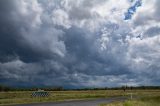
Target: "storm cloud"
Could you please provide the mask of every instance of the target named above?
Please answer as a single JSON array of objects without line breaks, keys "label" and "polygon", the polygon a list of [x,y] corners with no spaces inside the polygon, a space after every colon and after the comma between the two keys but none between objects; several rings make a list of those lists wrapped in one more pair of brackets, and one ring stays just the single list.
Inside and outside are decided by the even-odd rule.
[{"label": "storm cloud", "polygon": [[[1,0],[0,3],[0,76],[0,84],[15,86],[62,86],[67,88],[90,87],[109,87],[127,85],[137,86],[138,85],[160,85],[159,71],[160,67],[159,63],[160,61],[160,24],[159,15],[160,2],[156,0],[151,1],[143,0],[99,0],[26,0]],[[141,2],[141,6],[135,7],[134,14],[125,13],[135,5],[133,4]],[[132,16],[125,21],[125,17],[130,15]]]}]

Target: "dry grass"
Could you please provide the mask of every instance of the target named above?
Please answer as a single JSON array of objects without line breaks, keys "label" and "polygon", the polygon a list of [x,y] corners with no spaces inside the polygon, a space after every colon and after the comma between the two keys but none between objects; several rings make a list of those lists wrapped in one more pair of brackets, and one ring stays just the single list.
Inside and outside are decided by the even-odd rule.
[{"label": "dry grass", "polygon": [[127,101],[125,102],[116,102],[108,104],[104,104],[100,106],[152,106],[154,105],[150,105],[144,102],[138,101]]},{"label": "dry grass", "polygon": [[[133,101],[129,101],[124,103],[121,103],[117,102],[112,104],[106,105],[102,105],[105,106],[139,106],[137,105],[127,105],[129,104],[137,104],[135,103],[140,104],[142,106],[146,106],[144,105],[142,105],[144,102],[149,101],[151,101],[148,103],[155,103],[154,99],[155,101],[159,95],[160,97],[160,90],[135,90],[123,92],[123,90],[92,90],[88,91],[54,91],[50,92],[49,91],[50,95],[49,97],[31,97],[31,93],[33,92],[28,91],[10,92],[0,92],[0,105],[11,104],[19,104],[30,103],[45,102],[62,101],[74,100],[81,99],[86,99],[103,98],[119,96],[125,96],[129,95],[129,93],[133,92],[133,96],[137,96],[142,98],[141,101],[136,101],[138,100]],[[150,105],[146,105],[147,106],[151,106]],[[157,101],[159,100],[160,102],[159,98]],[[146,97],[148,98],[143,98]],[[124,105],[125,103],[126,105]]]},{"label": "dry grass", "polygon": [[31,93],[33,93],[28,91],[12,92],[1,92],[0,95],[0,105],[9,104],[16,104],[31,103],[44,102],[61,101],[73,100],[82,99],[86,99],[103,98],[115,96],[120,96],[124,95],[124,92],[120,90],[91,90],[89,91],[57,91],[49,92],[50,96],[48,97],[31,97]]},{"label": "dry grass", "polygon": [[123,102],[116,102],[108,104],[102,104],[99,106],[160,106],[160,91],[158,90],[153,91],[155,90],[148,90],[150,91],[143,90],[145,91],[137,91],[137,94],[136,95],[138,98],[131,100],[130,100]]}]

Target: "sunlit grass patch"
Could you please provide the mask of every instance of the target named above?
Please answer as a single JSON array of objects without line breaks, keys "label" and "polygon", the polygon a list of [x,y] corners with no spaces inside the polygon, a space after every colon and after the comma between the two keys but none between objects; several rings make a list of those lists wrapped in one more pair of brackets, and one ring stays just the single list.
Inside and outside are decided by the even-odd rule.
[{"label": "sunlit grass patch", "polygon": [[102,104],[99,106],[160,106],[160,91],[154,91],[150,90],[152,91],[145,90],[143,91],[137,91],[135,96],[137,97],[137,98],[130,100],[129,100],[122,102],[115,102],[107,104]]},{"label": "sunlit grass patch", "polygon": [[102,104],[99,106],[160,106],[160,104],[155,102],[151,102],[137,101],[128,101],[124,102],[116,102],[108,104]]}]

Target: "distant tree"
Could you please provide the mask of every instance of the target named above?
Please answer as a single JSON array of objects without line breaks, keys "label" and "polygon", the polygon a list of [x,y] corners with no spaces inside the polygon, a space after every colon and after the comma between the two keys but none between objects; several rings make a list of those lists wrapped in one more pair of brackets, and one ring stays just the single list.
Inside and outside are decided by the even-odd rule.
[{"label": "distant tree", "polygon": [[0,92],[5,91],[6,92],[11,90],[11,88],[3,85],[0,85]]}]

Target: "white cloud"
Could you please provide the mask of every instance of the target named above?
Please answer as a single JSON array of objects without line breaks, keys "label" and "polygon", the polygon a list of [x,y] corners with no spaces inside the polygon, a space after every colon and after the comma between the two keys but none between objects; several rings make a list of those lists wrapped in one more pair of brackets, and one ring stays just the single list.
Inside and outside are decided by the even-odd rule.
[{"label": "white cloud", "polygon": [[[18,22],[20,21],[28,25],[29,23],[30,25],[30,26],[34,28],[37,27],[42,24],[41,19],[41,14],[43,13],[43,9],[39,3],[37,2],[39,1],[33,0],[35,1],[29,0],[19,0],[21,1],[16,1],[16,8],[17,10],[15,11],[18,11],[12,14],[15,21],[16,20]],[[21,18],[23,19],[23,21],[18,19]]]},{"label": "white cloud", "polygon": [[64,11],[62,9],[58,9],[54,11],[53,10],[52,16],[52,20],[54,25],[63,26],[63,27],[68,29],[69,28],[71,27],[70,23],[71,25],[68,14]]},{"label": "white cloud", "polygon": [[129,57],[131,60],[130,59],[132,66],[131,64],[132,69],[136,72],[136,69],[139,74],[139,70],[141,72],[145,72],[150,71],[151,73],[150,67],[154,65],[157,65],[158,67],[158,64],[156,64],[159,59],[159,57],[160,53],[159,55],[160,49],[159,51],[160,45],[159,47],[160,41],[160,37],[158,36],[154,36],[156,37],[151,37],[141,40],[137,38],[134,38],[129,41],[129,46],[130,44],[129,51]]}]

